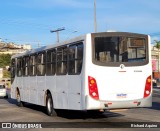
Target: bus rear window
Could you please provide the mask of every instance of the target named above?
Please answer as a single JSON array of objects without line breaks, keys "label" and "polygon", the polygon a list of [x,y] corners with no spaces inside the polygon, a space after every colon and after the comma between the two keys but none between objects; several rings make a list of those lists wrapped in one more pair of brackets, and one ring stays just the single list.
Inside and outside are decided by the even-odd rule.
[{"label": "bus rear window", "polygon": [[94,40],[95,49],[94,58],[97,61],[103,63],[120,62],[128,62],[126,63],[135,62],[139,62],[143,61],[143,63],[146,59],[146,42],[145,38],[129,37],[96,37]]}]

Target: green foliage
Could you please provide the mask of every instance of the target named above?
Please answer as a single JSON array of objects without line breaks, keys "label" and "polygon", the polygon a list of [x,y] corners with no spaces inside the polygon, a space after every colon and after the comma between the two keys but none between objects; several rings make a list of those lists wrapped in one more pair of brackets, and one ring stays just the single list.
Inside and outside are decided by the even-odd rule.
[{"label": "green foliage", "polygon": [[0,68],[5,68],[5,67],[10,65],[11,57],[11,55],[9,54],[0,54]]},{"label": "green foliage", "polygon": [[160,49],[160,41],[155,41],[156,43],[156,48]]},{"label": "green foliage", "polygon": [[10,78],[11,76],[9,71],[7,70],[3,70],[3,78]]},{"label": "green foliage", "polygon": [[3,68],[3,78],[10,78],[10,73],[7,69],[6,71],[6,66],[10,66],[11,56],[10,54],[0,54],[0,68]]}]

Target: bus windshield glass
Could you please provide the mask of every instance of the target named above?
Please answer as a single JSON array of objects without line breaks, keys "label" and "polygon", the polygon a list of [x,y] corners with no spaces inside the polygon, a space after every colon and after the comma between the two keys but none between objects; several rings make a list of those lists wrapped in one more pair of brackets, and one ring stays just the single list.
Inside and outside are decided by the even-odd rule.
[{"label": "bus windshield glass", "polygon": [[113,36],[115,37],[95,37],[94,40],[94,46],[95,51],[94,54],[94,60],[98,62],[104,63],[123,62],[129,63],[136,62],[145,62],[147,58],[146,49],[146,44],[147,46],[146,40],[145,38],[131,37],[119,37]]}]

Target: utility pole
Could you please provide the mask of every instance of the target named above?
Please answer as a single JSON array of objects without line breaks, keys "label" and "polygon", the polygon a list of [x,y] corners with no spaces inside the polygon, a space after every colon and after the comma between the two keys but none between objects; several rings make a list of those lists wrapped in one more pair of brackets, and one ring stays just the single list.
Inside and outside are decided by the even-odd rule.
[{"label": "utility pole", "polygon": [[96,13],[96,0],[94,0],[94,28],[95,34],[97,31],[97,26]]},{"label": "utility pole", "polygon": [[65,30],[64,26],[63,28],[59,28],[55,30],[50,30],[51,34],[52,33],[56,32],[57,34],[57,41],[59,44],[59,32]]}]

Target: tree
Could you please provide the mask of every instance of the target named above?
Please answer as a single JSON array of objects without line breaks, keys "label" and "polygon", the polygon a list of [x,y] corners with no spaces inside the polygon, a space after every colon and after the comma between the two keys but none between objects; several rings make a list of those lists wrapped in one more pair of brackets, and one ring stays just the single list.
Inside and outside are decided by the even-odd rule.
[{"label": "tree", "polygon": [[159,51],[160,47],[160,41],[155,40],[156,44],[155,46]]},{"label": "tree", "polygon": [[3,78],[10,78],[11,76],[9,71],[5,69],[4,71],[3,69]]},{"label": "tree", "polygon": [[0,54],[0,68],[5,68],[5,67],[10,65],[11,57],[11,55],[9,54]]},{"label": "tree", "polygon": [[10,77],[10,73],[6,68],[6,66],[10,66],[11,56],[10,54],[0,54],[0,68],[3,68],[3,77],[5,78],[9,78]]}]

